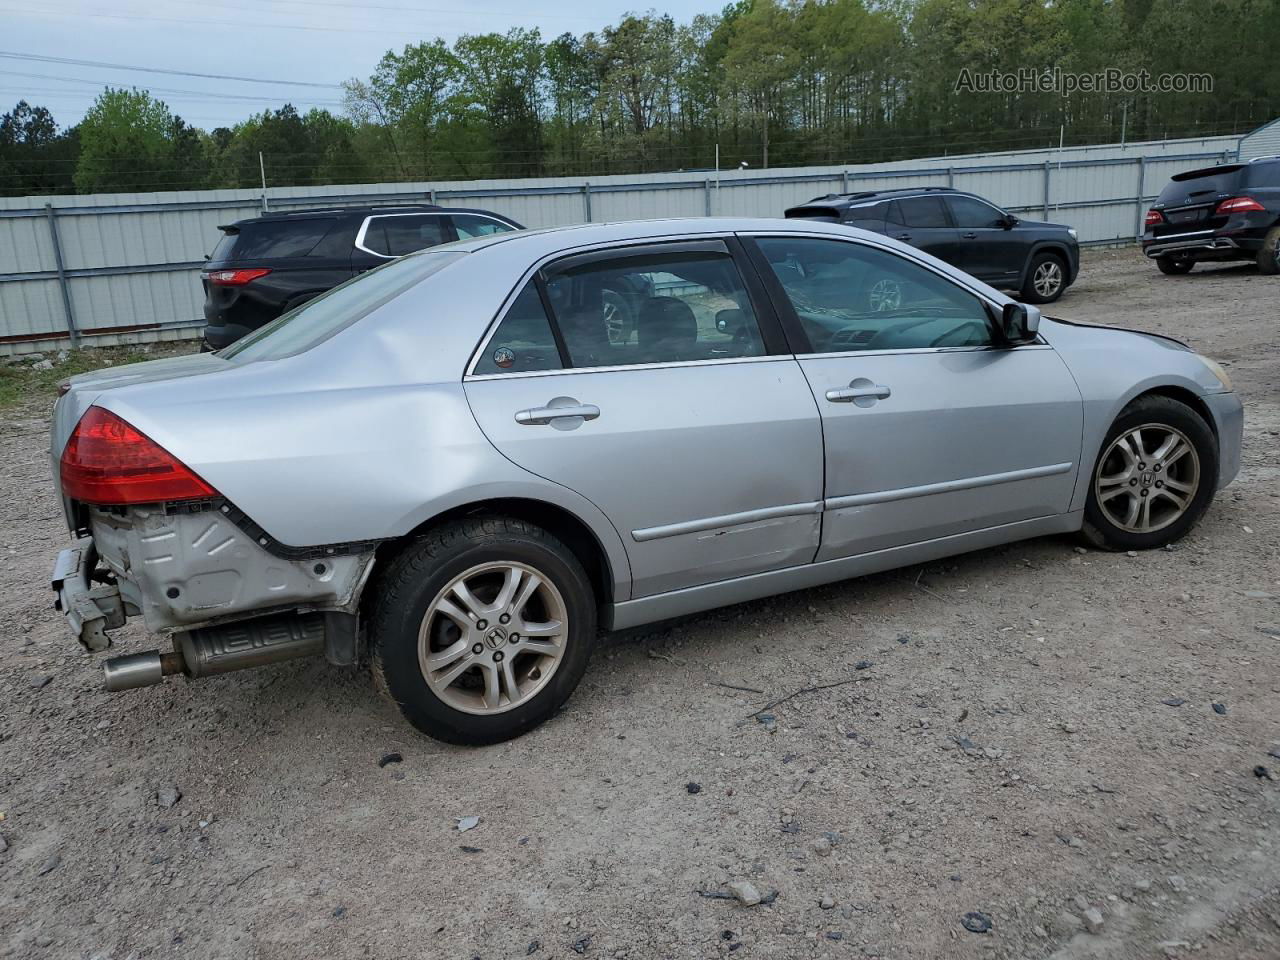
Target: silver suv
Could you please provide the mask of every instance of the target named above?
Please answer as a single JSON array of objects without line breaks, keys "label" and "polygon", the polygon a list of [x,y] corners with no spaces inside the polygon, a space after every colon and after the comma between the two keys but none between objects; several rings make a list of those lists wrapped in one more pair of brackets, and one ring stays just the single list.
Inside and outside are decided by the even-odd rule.
[{"label": "silver suv", "polygon": [[[1098,545],[1129,550],[1159,546],[1184,534],[1239,468],[1242,408],[1221,368],[1169,338],[1050,320],[926,254],[889,238],[836,225],[802,221],[697,219],[601,225],[477,238],[409,256],[338,287],[224,350],[75,377],[57,404],[51,450],[74,546],[59,554],[52,585],[80,642],[97,652],[130,615],[173,640],[171,652],[134,653],[105,663],[108,689],[142,686],[179,673],[193,678],[310,654],[344,666],[370,662],[376,680],[418,729],[448,742],[482,744],[515,736],[552,715],[581,679],[599,628],[622,628],[1028,537],[1081,530]],[[610,291],[632,291],[627,330],[609,326]],[[894,303],[872,305],[867,292],[888,281],[900,292]]]}]

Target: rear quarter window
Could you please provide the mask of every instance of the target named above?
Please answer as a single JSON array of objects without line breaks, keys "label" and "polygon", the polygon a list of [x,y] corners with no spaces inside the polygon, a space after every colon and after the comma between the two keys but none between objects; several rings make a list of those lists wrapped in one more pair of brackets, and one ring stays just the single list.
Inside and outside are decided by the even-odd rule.
[{"label": "rear quarter window", "polygon": [[276,360],[305,352],[366,317],[375,310],[437,273],[466,254],[461,252],[434,252],[405,257],[395,260],[346,282],[282,316],[219,352],[219,356],[239,361]]},{"label": "rear quarter window", "polygon": [[1248,178],[1248,185],[1252,187],[1263,187],[1280,188],[1280,160],[1250,164]]}]

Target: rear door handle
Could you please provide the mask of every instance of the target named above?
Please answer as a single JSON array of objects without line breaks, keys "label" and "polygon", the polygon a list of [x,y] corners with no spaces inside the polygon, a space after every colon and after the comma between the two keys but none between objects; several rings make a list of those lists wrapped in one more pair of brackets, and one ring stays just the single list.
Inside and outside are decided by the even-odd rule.
[{"label": "rear door handle", "polygon": [[977,239],[977,234],[973,232],[967,232],[961,235],[965,239]]},{"label": "rear door handle", "polygon": [[839,388],[827,390],[825,396],[829,402],[844,403],[885,399],[892,395],[889,386],[874,384],[866,380],[860,381],[854,381],[848,388]]},{"label": "rear door handle", "polygon": [[515,422],[524,425],[549,425],[554,421],[572,418],[579,418],[584,421],[597,419],[600,415],[600,409],[596,405],[579,403],[571,398],[555,398],[546,406],[518,411],[515,415]]},{"label": "rear door handle", "polygon": [[903,241],[911,241],[911,234],[907,233],[897,235],[896,239]]}]

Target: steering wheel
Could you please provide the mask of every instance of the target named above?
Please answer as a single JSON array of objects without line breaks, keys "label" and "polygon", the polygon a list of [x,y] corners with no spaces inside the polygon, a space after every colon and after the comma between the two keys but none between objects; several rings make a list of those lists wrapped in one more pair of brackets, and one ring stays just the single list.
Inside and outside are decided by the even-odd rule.
[{"label": "steering wheel", "polygon": [[956,346],[965,344],[946,344],[943,342],[953,335],[971,328],[976,328],[981,335],[985,336],[988,332],[987,326],[980,322],[971,320],[958,325],[946,331],[930,343],[930,347],[940,347],[949,345]]}]

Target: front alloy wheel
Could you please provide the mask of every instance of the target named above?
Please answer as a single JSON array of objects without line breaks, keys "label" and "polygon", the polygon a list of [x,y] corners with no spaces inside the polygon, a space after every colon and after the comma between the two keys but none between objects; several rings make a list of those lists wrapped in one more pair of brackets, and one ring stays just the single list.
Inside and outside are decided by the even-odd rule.
[{"label": "front alloy wheel", "polygon": [[1085,511],[1083,533],[1094,545],[1105,549],[1134,550],[1161,547],[1182,537],[1202,515],[1215,493],[1218,465],[1218,447],[1215,435],[1200,414],[1183,402],[1166,396],[1148,395],[1134,400],[1121,412],[1107,434],[1093,470]]},{"label": "front alloy wheel", "polygon": [[1189,439],[1178,429],[1162,424],[1148,423],[1130,430],[1115,439],[1100,462],[1095,478],[1095,495],[1102,510],[1116,527],[1131,533],[1152,533],[1175,523],[1190,507],[1200,484],[1199,456]]},{"label": "front alloy wheel", "polygon": [[1056,301],[1062,294],[1066,286],[1066,274],[1063,260],[1051,253],[1043,253],[1036,256],[1030,265],[1021,293],[1024,300],[1031,303],[1041,304]]}]

